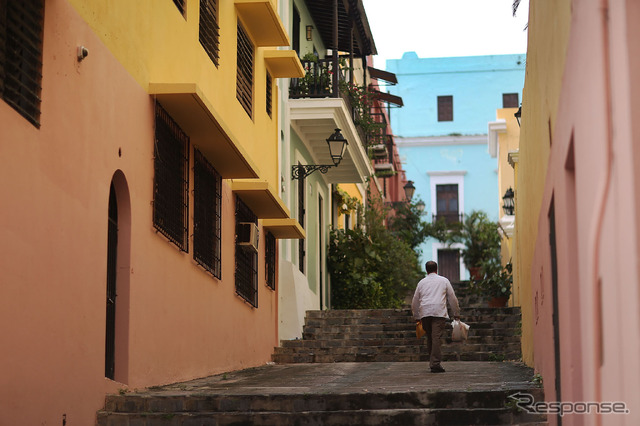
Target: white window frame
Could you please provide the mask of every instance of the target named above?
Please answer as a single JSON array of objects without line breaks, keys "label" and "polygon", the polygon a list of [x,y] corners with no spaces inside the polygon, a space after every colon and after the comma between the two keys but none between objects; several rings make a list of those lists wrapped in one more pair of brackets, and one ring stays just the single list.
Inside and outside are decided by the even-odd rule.
[{"label": "white window frame", "polygon": [[436,185],[458,184],[458,207],[459,213],[464,213],[464,177],[467,172],[465,171],[448,171],[444,172],[428,172],[430,180],[430,186],[431,208],[432,215],[437,215]]}]

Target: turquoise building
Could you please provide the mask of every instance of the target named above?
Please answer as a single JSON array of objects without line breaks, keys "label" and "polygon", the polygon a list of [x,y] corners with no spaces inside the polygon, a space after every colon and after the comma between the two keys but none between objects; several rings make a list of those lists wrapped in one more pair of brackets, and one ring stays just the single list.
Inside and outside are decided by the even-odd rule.
[{"label": "turquoise building", "polygon": [[[398,77],[398,85],[389,88],[389,92],[403,98],[405,107],[391,111],[391,122],[407,177],[415,183],[416,194],[425,204],[425,220],[435,220],[440,216],[449,221],[463,220],[464,214],[476,210],[483,210],[494,220],[498,220],[498,201],[502,196],[498,191],[497,159],[488,152],[488,123],[496,120],[496,109],[520,106],[525,74],[525,54],[437,58],[419,58],[415,52],[406,52],[401,59],[388,60],[386,69]],[[459,255],[460,246],[446,247],[435,240],[429,240],[421,246],[423,261],[434,259],[440,264],[439,272],[453,280],[469,279],[468,272]]]}]

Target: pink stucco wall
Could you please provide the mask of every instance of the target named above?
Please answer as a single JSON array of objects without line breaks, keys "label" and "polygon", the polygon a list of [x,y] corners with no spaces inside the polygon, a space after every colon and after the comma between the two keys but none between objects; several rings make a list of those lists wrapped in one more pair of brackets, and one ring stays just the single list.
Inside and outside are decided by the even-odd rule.
[{"label": "pink stucco wall", "polygon": [[[103,406],[105,393],[125,387],[136,388],[183,380],[267,363],[277,340],[277,295],[264,284],[264,242],[259,253],[259,308],[255,310],[236,296],[234,281],[234,219],[235,199],[228,186],[223,183],[222,280],[216,280],[195,264],[191,253],[183,253],[154,230],[152,220],[154,101],[127,73],[65,1],[47,1],[45,9],[41,129],[36,129],[6,103],[0,100],[0,336],[0,424],[62,424],[63,414],[71,425],[93,425],[96,411]],[[122,263],[118,272],[118,314],[116,336],[116,382],[104,378],[107,217],[110,184],[114,175],[121,209],[130,203],[130,217],[119,217],[124,234],[129,233],[120,246]],[[75,58],[78,44],[89,48],[89,56],[79,64]]]},{"label": "pink stucco wall", "polygon": [[640,352],[640,296],[639,257],[640,193],[638,131],[640,89],[635,81],[640,72],[637,24],[640,14],[637,2],[602,1],[598,2],[573,2],[571,32],[558,113],[553,136],[544,197],[539,218],[539,230],[532,272],[535,329],[534,333],[535,367],[543,376],[547,400],[556,400],[553,327],[552,284],[549,211],[553,202],[555,212],[561,385],[561,400],[566,401],[623,401],[631,411],[628,415],[572,415],[563,417],[563,425],[633,425],[640,424],[640,364],[637,357]]}]

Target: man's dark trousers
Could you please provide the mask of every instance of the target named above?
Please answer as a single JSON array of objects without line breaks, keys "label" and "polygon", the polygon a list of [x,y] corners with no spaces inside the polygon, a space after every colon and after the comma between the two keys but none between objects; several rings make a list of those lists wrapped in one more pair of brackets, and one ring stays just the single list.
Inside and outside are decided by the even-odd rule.
[{"label": "man's dark trousers", "polygon": [[445,317],[435,317],[429,316],[421,318],[422,326],[426,333],[427,347],[427,351],[430,355],[430,368],[439,367],[442,359],[441,352],[441,337],[445,327],[446,321]]}]

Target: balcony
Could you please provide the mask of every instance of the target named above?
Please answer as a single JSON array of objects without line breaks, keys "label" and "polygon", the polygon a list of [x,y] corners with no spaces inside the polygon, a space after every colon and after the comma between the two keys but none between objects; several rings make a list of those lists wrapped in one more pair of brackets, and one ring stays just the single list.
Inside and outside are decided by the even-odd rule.
[{"label": "balcony", "polygon": [[456,212],[439,212],[441,213],[431,215],[433,224],[439,220],[444,220],[448,224],[462,223],[464,218],[464,214]]},{"label": "balcony", "polygon": [[313,59],[301,61],[306,73],[304,77],[291,80],[289,91],[290,116],[293,127],[309,148],[315,164],[329,164],[330,158],[326,138],[333,133],[335,128],[340,128],[348,143],[344,157],[339,166],[330,168],[325,176],[329,183],[364,183],[366,178],[375,174],[366,148],[367,134],[363,128],[363,116],[369,112],[352,104],[349,94],[362,89],[348,82],[347,72],[335,66],[332,60]]}]

